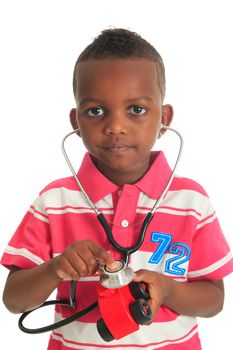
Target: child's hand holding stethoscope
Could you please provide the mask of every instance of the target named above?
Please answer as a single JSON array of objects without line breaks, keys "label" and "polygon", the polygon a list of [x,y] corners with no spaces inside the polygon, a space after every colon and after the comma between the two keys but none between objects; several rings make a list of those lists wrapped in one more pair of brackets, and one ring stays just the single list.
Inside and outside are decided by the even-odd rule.
[{"label": "child's hand holding stethoscope", "polygon": [[90,240],[81,240],[73,243],[69,246],[58,256],[54,259],[53,263],[53,267],[57,276],[63,280],[78,280],[82,277],[93,274],[97,271],[99,263],[106,265],[110,268],[114,268],[115,265],[114,260],[111,256],[108,251],[99,246],[94,242]]}]

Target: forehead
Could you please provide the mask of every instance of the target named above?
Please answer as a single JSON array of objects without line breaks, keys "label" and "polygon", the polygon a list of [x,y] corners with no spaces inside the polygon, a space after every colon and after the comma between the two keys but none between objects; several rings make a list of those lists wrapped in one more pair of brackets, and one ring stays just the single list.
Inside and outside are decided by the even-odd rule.
[{"label": "forehead", "polygon": [[159,80],[157,67],[156,63],[147,59],[107,59],[103,60],[90,60],[79,63],[76,70],[76,91],[75,95],[76,101],[93,95],[99,97],[108,94],[114,95],[115,94],[122,95],[126,94],[132,97],[135,95],[142,96],[146,95],[153,96],[161,95],[159,87]]}]

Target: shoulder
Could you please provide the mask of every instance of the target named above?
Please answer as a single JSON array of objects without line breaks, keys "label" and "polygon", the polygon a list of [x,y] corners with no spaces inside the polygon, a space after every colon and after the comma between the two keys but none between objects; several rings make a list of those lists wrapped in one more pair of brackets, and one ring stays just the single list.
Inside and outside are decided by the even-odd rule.
[{"label": "shoulder", "polygon": [[197,182],[189,178],[182,177],[176,176],[173,181],[165,197],[164,202],[165,205],[170,205],[183,210],[191,210],[196,212],[201,220],[205,217],[211,215],[215,213],[213,206],[207,193],[203,187]]},{"label": "shoulder", "polygon": [[197,182],[192,179],[180,176],[175,176],[173,181],[171,185],[169,190],[172,191],[181,191],[179,190],[193,191],[198,193],[203,196],[208,197],[208,195],[205,189]]},{"label": "shoulder", "polygon": [[68,206],[75,206],[79,203],[83,203],[83,197],[81,192],[76,182],[72,176],[70,177],[58,179],[50,183],[40,192],[38,196],[33,203],[33,206],[35,209],[45,213],[48,208],[60,208]]},{"label": "shoulder", "polygon": [[40,191],[39,195],[36,199],[33,204],[34,206],[39,208],[56,207],[60,207],[64,205],[68,205],[71,203],[75,202],[75,199],[80,199],[82,196],[77,184],[72,176],[70,177],[62,178],[51,182]]},{"label": "shoulder", "polygon": [[75,191],[79,190],[79,189],[76,182],[75,182],[73,176],[59,179],[53,181],[47,185],[41,190],[40,195],[42,195],[52,190],[58,190],[64,188],[68,190],[75,190]]}]

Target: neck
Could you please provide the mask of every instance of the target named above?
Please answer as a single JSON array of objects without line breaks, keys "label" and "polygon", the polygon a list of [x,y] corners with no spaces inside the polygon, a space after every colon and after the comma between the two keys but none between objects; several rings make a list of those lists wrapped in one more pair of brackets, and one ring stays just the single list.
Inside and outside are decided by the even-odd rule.
[{"label": "neck", "polygon": [[112,182],[118,186],[121,187],[126,184],[131,184],[135,183],[141,179],[145,174],[148,170],[150,166],[150,159],[148,159],[138,164],[137,165],[127,169],[113,169],[95,159],[94,162],[99,171]]}]

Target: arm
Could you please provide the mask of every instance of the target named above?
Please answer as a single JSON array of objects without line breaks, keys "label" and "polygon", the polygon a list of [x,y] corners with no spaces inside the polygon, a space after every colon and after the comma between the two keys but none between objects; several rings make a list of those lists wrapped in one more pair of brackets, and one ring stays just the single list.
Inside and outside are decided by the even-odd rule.
[{"label": "arm", "polygon": [[79,241],[72,244],[64,250],[62,254],[51,260],[31,269],[20,269],[16,267],[13,267],[7,279],[3,295],[3,301],[6,307],[13,313],[21,313],[37,307],[44,303],[45,301],[62,280],[66,279],[70,280],[73,279],[77,280],[82,277],[95,273],[97,269],[97,260],[109,266],[114,265],[114,261],[107,251],[100,247],[95,243],[88,240]]},{"label": "arm", "polygon": [[200,317],[211,317],[222,311],[224,300],[224,288],[223,281],[202,280],[185,283],[178,282],[170,278],[148,270],[140,270],[136,272],[134,281],[142,281],[147,283],[149,291],[151,297],[149,302],[154,315],[156,314],[160,305],[162,304],[174,311],[180,314],[189,316]]},{"label": "arm", "polygon": [[53,264],[53,260],[42,264],[34,268],[28,269],[20,269],[15,266],[12,267],[8,276],[3,294],[3,301],[8,310],[14,313],[21,313],[37,307],[41,305],[58,286],[62,279],[57,276],[52,266]]}]

